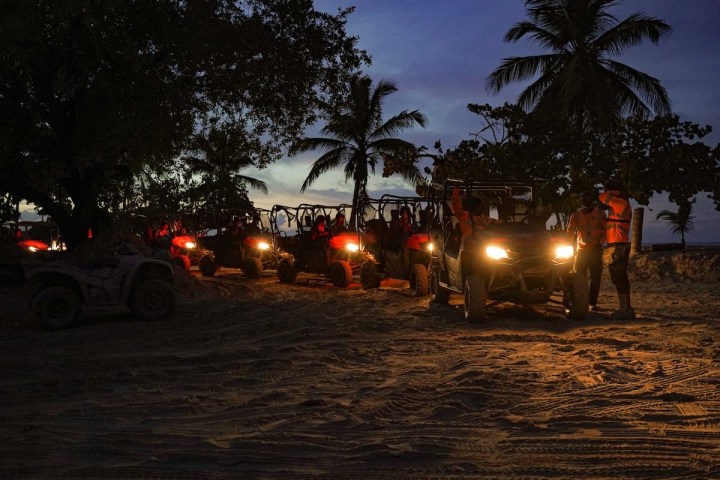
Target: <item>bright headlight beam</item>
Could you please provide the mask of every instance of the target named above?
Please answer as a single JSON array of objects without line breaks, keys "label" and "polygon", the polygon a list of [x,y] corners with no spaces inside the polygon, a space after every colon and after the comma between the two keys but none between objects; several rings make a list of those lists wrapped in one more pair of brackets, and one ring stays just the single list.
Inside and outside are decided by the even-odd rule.
[{"label": "bright headlight beam", "polygon": [[257,245],[257,247],[261,250],[266,250],[270,248],[270,246],[268,243],[264,242],[259,242]]},{"label": "bright headlight beam", "polygon": [[184,246],[185,246],[186,249],[194,249],[196,245],[195,244],[194,242],[186,242]]},{"label": "bright headlight beam", "polygon": [[348,243],[345,245],[345,249],[352,252],[356,252],[359,250],[359,246],[357,244],[353,243]]},{"label": "bright headlight beam", "polygon": [[492,259],[497,260],[504,258],[508,258],[507,250],[503,248],[495,246],[486,246],[486,255]]},{"label": "bright headlight beam", "polygon": [[572,246],[568,245],[562,245],[555,248],[555,257],[557,258],[561,258],[565,259],[570,258],[574,255],[574,250]]}]

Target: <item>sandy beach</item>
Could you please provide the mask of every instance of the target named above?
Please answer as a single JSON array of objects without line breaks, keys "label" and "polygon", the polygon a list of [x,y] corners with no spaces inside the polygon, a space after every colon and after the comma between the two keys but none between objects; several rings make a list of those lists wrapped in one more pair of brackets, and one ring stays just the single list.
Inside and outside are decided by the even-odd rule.
[{"label": "sandy beach", "polygon": [[607,316],[617,302],[608,279],[604,279],[599,311],[583,321],[566,320],[559,305],[541,305],[528,310],[509,305],[498,308],[483,325],[463,322],[459,296],[448,307],[410,296],[405,282],[384,280],[379,291],[363,291],[358,284],[338,290],[318,277],[301,275],[293,286],[280,284],[272,271],[254,281],[231,269],[223,269],[216,278],[180,277],[178,308],[168,321],[145,324],[122,312],[91,316],[69,331],[45,332],[30,318],[26,288],[1,287],[0,477],[11,479],[101,478],[162,479],[284,479],[307,478],[345,479],[592,478],[700,479],[720,476],[720,289],[714,279],[717,256],[708,257],[683,270],[669,253],[666,261],[637,261],[633,277],[635,320],[613,320]]}]

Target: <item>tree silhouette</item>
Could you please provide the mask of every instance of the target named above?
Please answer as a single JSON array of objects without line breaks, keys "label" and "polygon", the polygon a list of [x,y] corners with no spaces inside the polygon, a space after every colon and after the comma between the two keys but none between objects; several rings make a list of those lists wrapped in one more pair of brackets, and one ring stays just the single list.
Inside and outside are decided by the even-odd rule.
[{"label": "tree silhouette", "polygon": [[691,201],[685,201],[680,203],[676,212],[668,210],[663,210],[656,215],[656,220],[662,220],[666,222],[670,228],[673,234],[680,234],[682,247],[684,248],[686,244],[685,239],[685,233],[689,232],[694,228],[693,221],[695,217],[692,212],[694,203],[697,202],[695,198]]},{"label": "tree silhouette", "polygon": [[[112,2],[65,1],[61,2],[23,2],[0,0],[0,175],[0,195],[9,194],[39,206],[57,222],[70,248],[86,239],[87,228],[113,227],[107,211],[101,204],[105,193],[120,184],[129,185],[145,166],[161,165],[185,154],[197,139],[219,140],[223,149],[234,152],[222,159],[244,161],[229,164],[225,172],[253,163],[262,167],[280,158],[288,146],[315,120],[320,103],[332,100],[368,57],[356,47],[357,39],[345,34],[345,24],[352,8],[340,10],[334,15],[315,10],[312,0],[195,1],[143,0]],[[223,132],[211,138],[210,131]]]},{"label": "tree silhouette", "polygon": [[368,76],[357,75],[350,80],[350,92],[346,100],[336,105],[326,105],[324,109],[329,119],[320,133],[329,137],[321,138],[305,138],[296,143],[292,153],[299,153],[318,149],[325,152],[313,164],[310,171],[301,188],[303,192],[323,174],[342,166],[345,173],[346,181],[352,179],[354,184],[350,222],[351,229],[355,227],[355,215],[360,197],[367,195],[366,188],[370,173],[375,173],[376,165],[385,159],[399,158],[404,160],[396,163],[397,172],[406,180],[415,186],[425,180],[414,162],[404,161],[408,158],[423,156],[413,143],[392,137],[398,133],[415,125],[425,126],[427,121],[426,116],[417,110],[409,111],[404,110],[385,121],[382,118],[382,103],[384,98],[398,89],[392,82],[381,80],[373,90],[372,81]]},{"label": "tree silhouette", "polygon": [[656,45],[661,37],[671,32],[671,27],[663,21],[637,12],[620,21],[608,11],[617,4],[617,0],[525,0],[529,19],[518,23],[507,32],[504,38],[506,42],[516,42],[526,36],[550,52],[542,55],[506,58],[498,68],[490,74],[486,81],[487,90],[498,92],[510,83],[531,79],[539,73],[539,77],[520,94],[519,103],[524,109],[546,115],[560,114],[571,119],[572,123],[585,129],[590,124],[605,126],[612,125],[625,115],[647,116],[653,111],[657,114],[670,114],[670,102],[666,91],[656,79],[612,58],[647,39]]}]

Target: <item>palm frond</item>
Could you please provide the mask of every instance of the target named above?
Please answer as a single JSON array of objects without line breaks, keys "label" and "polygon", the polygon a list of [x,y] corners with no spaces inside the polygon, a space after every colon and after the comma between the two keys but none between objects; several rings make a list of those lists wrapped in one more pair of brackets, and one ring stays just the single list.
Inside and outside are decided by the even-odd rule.
[{"label": "palm frond", "polygon": [[323,155],[317,160],[312,165],[309,173],[301,187],[301,192],[303,192],[323,174],[340,166],[343,160],[347,155],[346,149],[336,149],[328,152]]},{"label": "palm frond", "polygon": [[693,199],[690,201],[684,201],[680,203],[677,211],[665,210],[660,211],[656,216],[656,220],[663,220],[671,229],[672,233],[681,235],[684,244],[684,235],[693,229],[695,216],[693,213],[693,203],[694,205],[697,199]]},{"label": "palm frond", "polygon": [[395,138],[379,138],[381,139],[375,140],[368,144],[369,150],[379,152],[383,154],[398,155],[407,155],[409,154],[414,155],[417,151],[415,145],[407,141]]},{"label": "palm frond", "polygon": [[672,109],[671,103],[666,90],[660,83],[658,79],[637,70],[622,63],[610,60],[605,60],[604,64],[609,71],[625,81],[627,85],[639,93],[649,104],[656,115],[665,115],[671,113]]},{"label": "palm frond", "polygon": [[411,111],[403,111],[395,115],[389,119],[370,134],[368,139],[371,140],[378,138],[388,138],[402,131],[417,125],[425,127],[427,123],[427,117],[422,113],[417,110]]},{"label": "palm frond", "polygon": [[594,45],[595,49],[600,52],[607,52],[614,56],[622,54],[626,48],[633,46],[640,45],[645,39],[650,40],[653,44],[657,44],[662,37],[672,33],[672,27],[665,22],[661,20],[636,13],[631,15],[613,27],[607,30],[595,40]]},{"label": "palm frond", "polygon": [[266,183],[256,178],[242,175],[237,175],[237,178],[241,180],[248,185],[253,188],[261,191],[267,195],[268,191]]},{"label": "palm frond", "polygon": [[529,111],[539,108],[547,97],[555,78],[555,72],[548,71],[525,89],[520,95],[518,99],[518,103],[524,110]]},{"label": "palm frond", "polygon": [[297,141],[290,150],[289,154],[294,155],[310,151],[319,150],[325,152],[341,148],[346,148],[350,146],[344,141],[339,139],[314,137],[315,138],[304,138]]},{"label": "palm frond", "polygon": [[516,24],[505,34],[504,41],[509,42],[516,42],[522,39],[523,37],[528,36],[542,47],[554,50],[558,50],[562,49],[565,42],[551,31],[541,28],[537,25],[530,22],[524,21]]},{"label": "palm frond", "polygon": [[394,83],[386,80],[380,80],[373,91],[369,104],[370,106],[370,111],[373,111],[377,113],[381,113],[381,109],[382,101],[386,96],[397,91],[397,88]]},{"label": "palm frond", "polygon": [[520,57],[512,57],[504,59],[499,67],[490,74],[485,82],[486,89],[496,93],[509,84],[513,82],[523,81],[534,76],[540,71],[545,71],[548,66],[557,62],[558,58],[557,54]]}]

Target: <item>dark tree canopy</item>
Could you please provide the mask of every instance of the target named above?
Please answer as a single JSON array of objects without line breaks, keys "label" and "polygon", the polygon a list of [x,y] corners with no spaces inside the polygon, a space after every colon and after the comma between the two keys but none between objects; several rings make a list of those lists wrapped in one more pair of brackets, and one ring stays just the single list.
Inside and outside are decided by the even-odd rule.
[{"label": "dark tree canopy", "polygon": [[[561,215],[573,211],[577,206],[577,196],[580,192],[600,187],[610,178],[622,180],[632,198],[645,206],[654,194],[667,192],[671,201],[681,206],[701,192],[708,192],[720,210],[720,147],[711,148],[702,141],[712,128],[681,120],[676,116],[665,116],[652,119],[630,118],[622,121],[611,133],[589,131],[580,136],[573,135],[574,129],[563,128],[549,119],[545,122],[538,122],[536,117],[525,112],[517,105],[492,106],[469,104],[468,109],[482,118],[480,128],[473,138],[463,141],[455,148],[440,152],[435,162],[434,181],[441,181],[449,177],[489,180],[498,177],[521,179],[544,179],[536,195],[539,201]],[[578,153],[583,161],[571,176],[572,165]]]},{"label": "dark tree canopy", "polygon": [[145,167],[180,158],[204,160],[211,139],[222,143],[224,169],[229,172],[253,164],[262,166],[279,158],[283,149],[314,120],[319,102],[329,102],[367,58],[343,29],[351,9],[332,15],[315,11],[311,0],[263,0],[187,2],[168,0],[139,0],[131,2],[92,2],[84,0],[19,2],[14,0],[0,0],[0,153],[0,194],[12,194],[40,206],[60,224],[70,244],[97,222],[99,198],[104,190],[130,180]]}]

